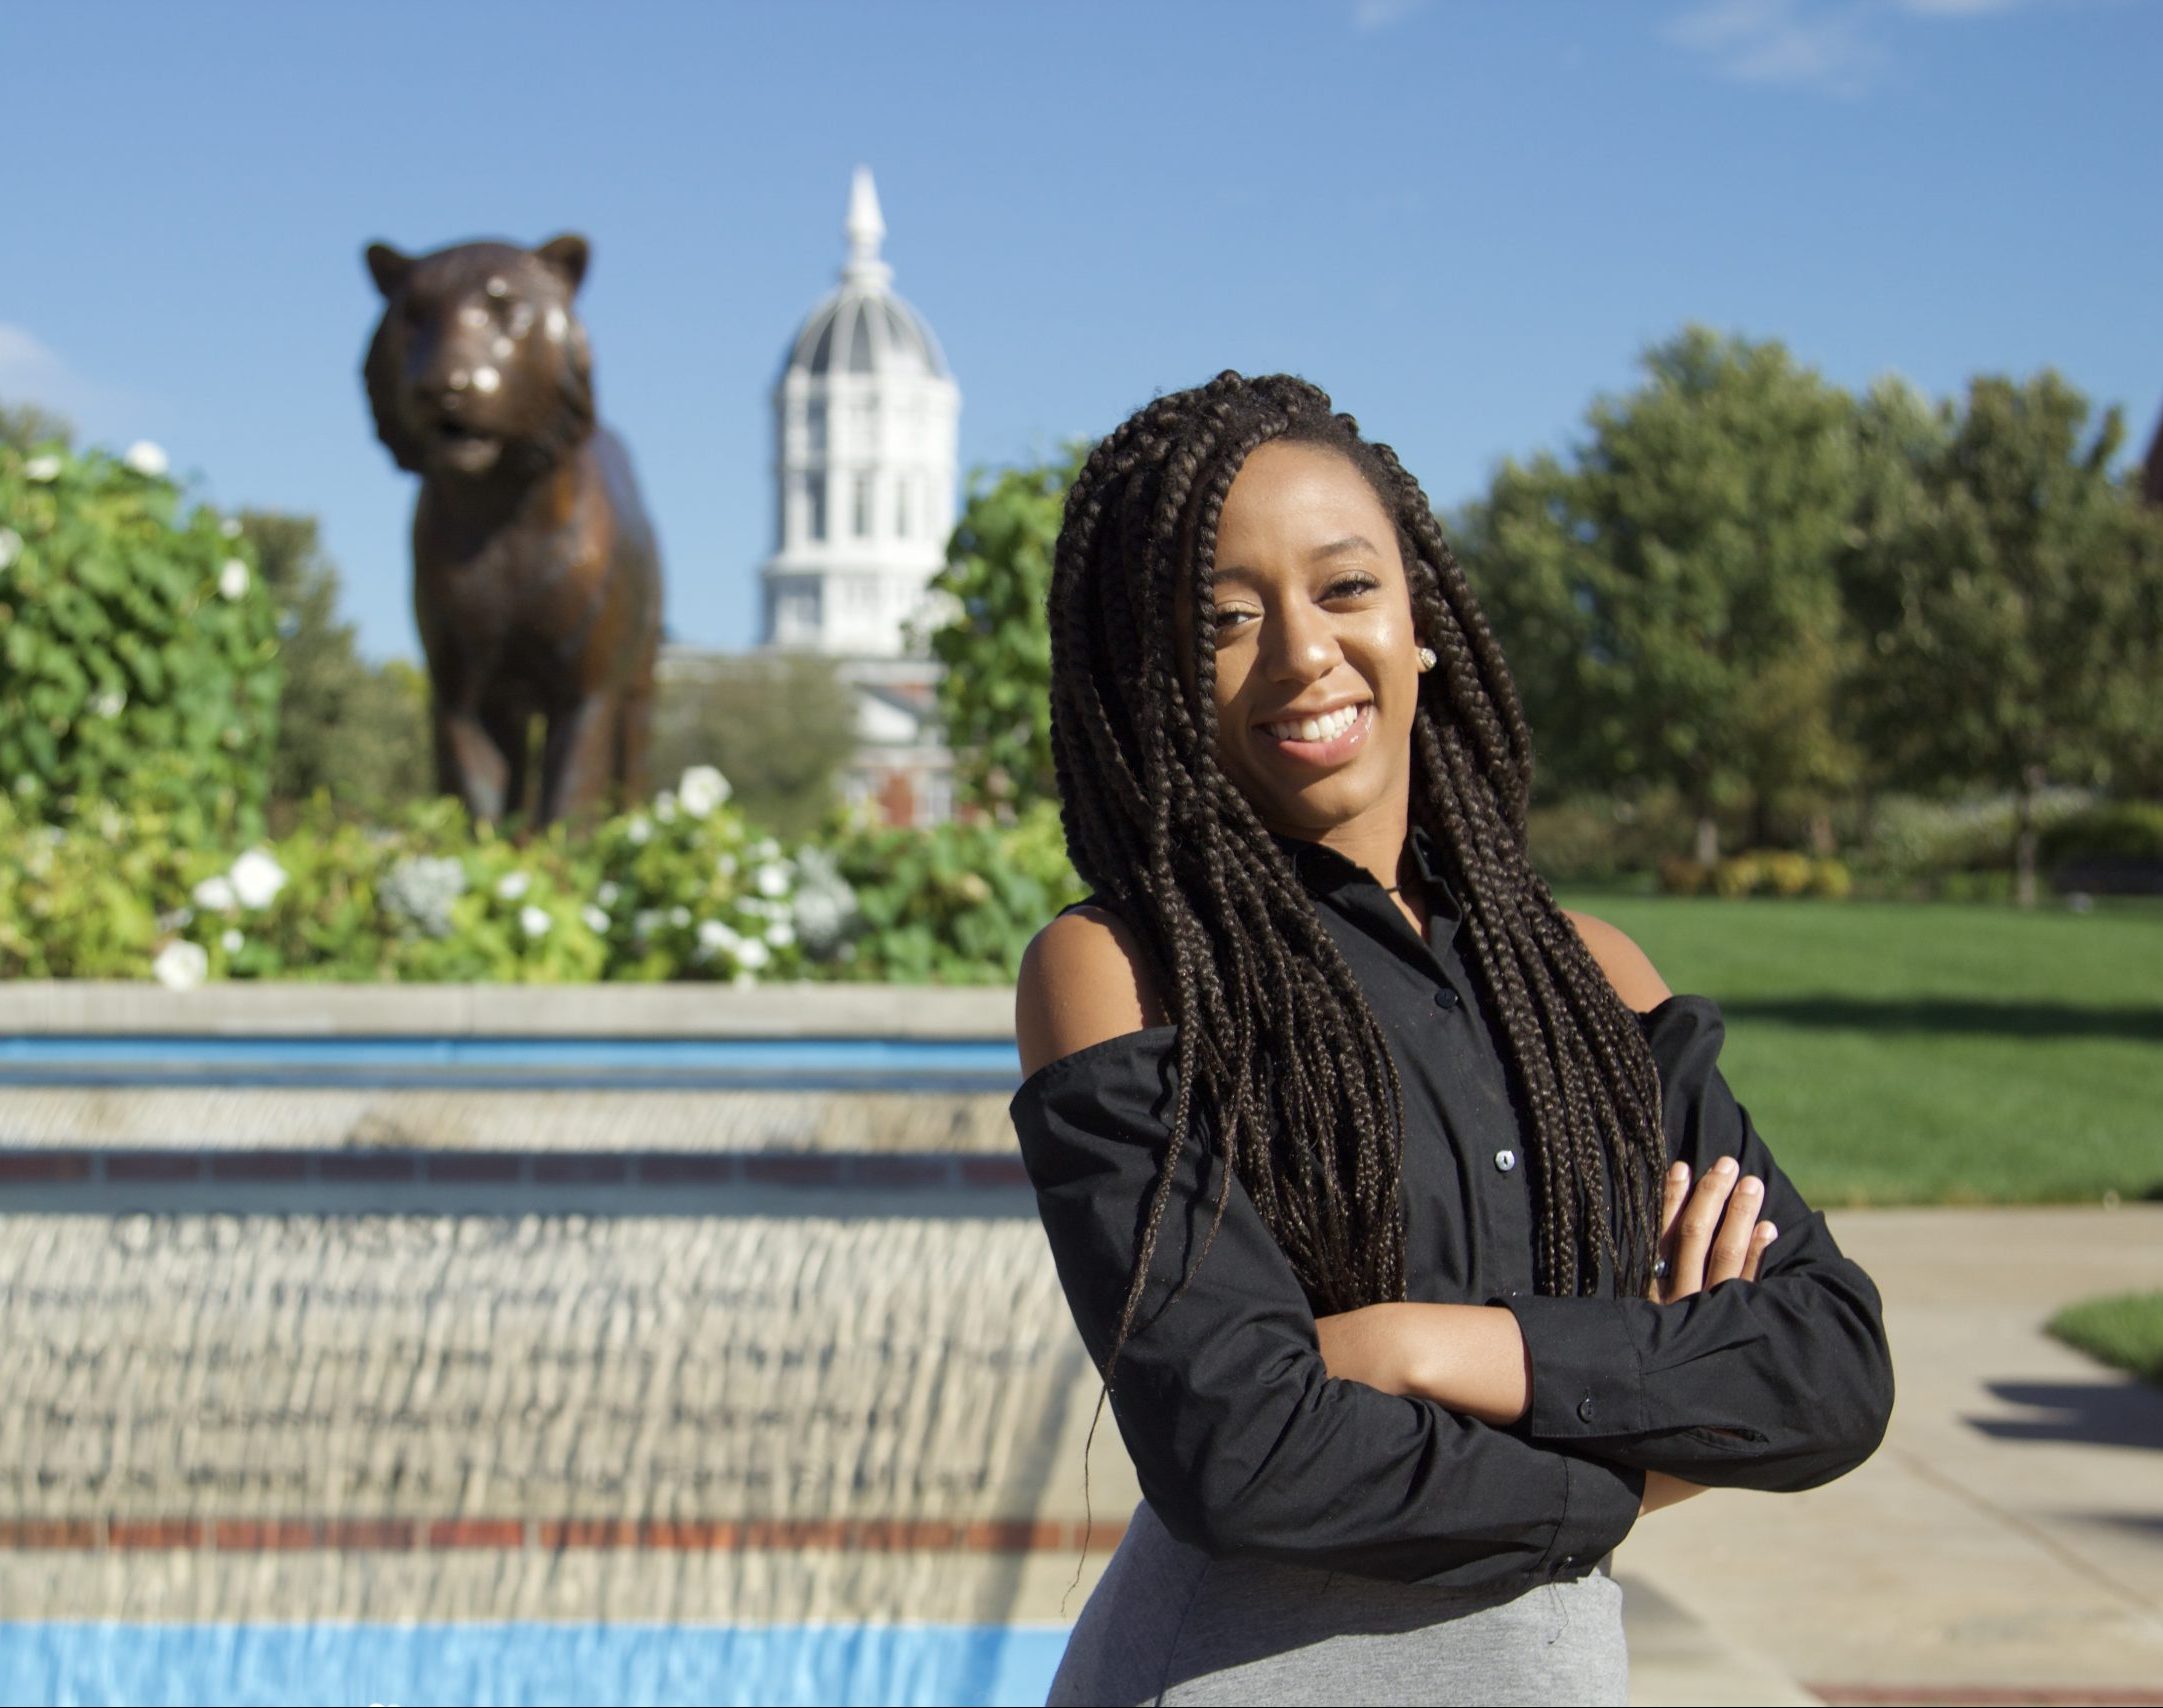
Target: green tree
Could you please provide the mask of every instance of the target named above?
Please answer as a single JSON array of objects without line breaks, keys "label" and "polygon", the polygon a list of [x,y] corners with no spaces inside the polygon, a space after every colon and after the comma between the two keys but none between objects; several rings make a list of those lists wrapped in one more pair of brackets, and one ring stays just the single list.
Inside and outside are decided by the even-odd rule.
[{"label": "green tree", "polygon": [[663,681],[656,713],[651,769],[655,784],[672,784],[688,765],[715,765],[730,782],[734,799],[748,818],[792,839],[810,834],[837,799],[837,778],[856,747],[854,698],[828,658],[802,653],[755,653],[707,662]]},{"label": "green tree", "polygon": [[242,511],[238,518],[279,612],[280,653],[285,671],[278,740],[270,773],[274,811],[284,818],[320,790],[343,817],[380,819],[433,791],[425,685],[409,665],[372,666],[358,653],[355,627],[338,616],[340,583],[337,570],[321,548],[318,522],[312,517],[268,511]]},{"label": "green tree", "polygon": [[35,403],[8,403],[0,400],[0,444],[26,453],[48,446],[70,447],[73,442],[73,426],[66,418]]},{"label": "green tree", "polygon": [[1945,405],[1930,435],[1920,431],[1910,403],[1873,399],[1871,431],[1915,446],[1913,475],[1869,514],[1848,573],[1848,600],[1867,642],[1854,683],[1856,723],[1889,779],[1920,789],[1979,787],[2012,791],[2019,805],[2012,853],[2019,903],[2032,906],[2036,895],[2035,797],[2046,783],[2109,783],[2120,739],[2137,739],[2163,715],[2155,671],[2159,556],[2130,490],[2108,472],[2124,433],[2115,408],[2091,426],[2088,399],[2048,370],[2025,381],[1990,375],[1972,380],[1963,406]]},{"label": "green tree", "polygon": [[1624,397],[1594,403],[1587,440],[1569,464],[1549,456],[1502,466],[1488,494],[1457,520],[1462,557],[1517,673],[1545,765],[1565,789],[1674,788],[1695,822],[1698,859],[1717,856],[1719,809],[1747,803],[1761,826],[1781,802],[1821,803],[1851,777],[1855,758],[1833,723],[1833,689],[1848,656],[1837,574],[1857,483],[1852,401],[1772,342],[1754,343],[1693,327],[1645,355],[1646,383]]},{"label": "green tree", "polygon": [[1050,738],[1050,647],[1047,618],[1053,551],[1063,516],[1064,497],[1089,449],[1077,444],[1061,460],[976,476],[933,589],[947,599],[950,616],[929,635],[931,652],[944,666],[938,707],[955,756],[959,797],[1002,820],[1056,796]]}]

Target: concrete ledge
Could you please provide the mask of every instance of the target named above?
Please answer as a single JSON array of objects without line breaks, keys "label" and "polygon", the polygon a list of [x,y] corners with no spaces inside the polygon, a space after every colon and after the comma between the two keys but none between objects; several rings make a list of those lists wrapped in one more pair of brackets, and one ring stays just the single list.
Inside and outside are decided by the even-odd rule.
[{"label": "concrete ledge", "polygon": [[1013,994],[1010,987],[939,987],[872,984],[779,984],[745,989],[705,984],[537,986],[216,982],[180,993],[143,981],[26,981],[0,986],[0,1035],[521,1036],[642,1037],[846,1037],[1011,1039]]},{"label": "concrete ledge", "polygon": [[932,1153],[1008,1157],[1015,1151],[1007,1097],[896,1093],[765,1093],[525,1091],[362,1091],[309,1089],[0,1087],[0,1147],[40,1150],[123,1147],[148,1151],[395,1149],[509,1152],[627,1152]]}]

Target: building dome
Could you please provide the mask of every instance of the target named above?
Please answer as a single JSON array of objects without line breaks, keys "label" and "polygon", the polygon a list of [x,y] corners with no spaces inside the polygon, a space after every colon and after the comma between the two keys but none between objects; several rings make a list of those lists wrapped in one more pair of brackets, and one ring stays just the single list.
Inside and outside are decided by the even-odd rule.
[{"label": "building dome", "polygon": [[859,166],[851,183],[845,224],[846,256],[838,282],[802,321],[774,388],[776,546],[762,571],[765,607],[761,644],[857,659],[903,660],[922,645],[910,636],[929,611],[930,583],[942,566],[956,510],[959,393],[939,345],[922,319],[892,289],[892,270],[880,256],[885,227],[871,173]]},{"label": "building dome", "polygon": [[833,374],[949,376],[945,358],[932,332],[910,305],[887,290],[861,291],[846,286],[832,294],[812,312],[790,348],[785,368],[821,378]]},{"label": "building dome", "polygon": [[851,247],[840,285],[811,312],[793,341],[783,370],[821,378],[839,374],[950,377],[942,350],[920,315],[890,289],[891,269],[878,255],[885,229],[870,172],[860,167],[853,180],[846,232]]}]

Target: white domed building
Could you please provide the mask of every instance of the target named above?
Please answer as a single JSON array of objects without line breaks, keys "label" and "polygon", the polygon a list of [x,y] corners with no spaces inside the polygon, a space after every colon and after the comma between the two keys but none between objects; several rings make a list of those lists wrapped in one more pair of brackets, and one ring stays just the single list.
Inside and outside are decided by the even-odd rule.
[{"label": "white domed building", "polygon": [[814,308],[793,341],[774,393],[778,548],[762,570],[764,609],[762,644],[852,656],[898,656],[904,625],[919,613],[927,583],[941,565],[954,518],[959,394],[936,340],[917,312],[890,289],[891,268],[878,257],[885,230],[870,172],[857,168],[845,228],[850,252],[838,287]]},{"label": "white domed building", "polygon": [[815,306],[791,341],[773,392],[775,550],[762,567],[758,652],[734,657],[681,644],[664,648],[660,670],[665,695],[672,683],[689,688],[783,651],[830,656],[854,700],[858,747],[841,782],[849,799],[868,803],[890,825],[944,822],[953,814],[953,764],[938,728],[935,699],[941,669],[910,628],[933,626],[939,614],[929,591],[956,520],[959,393],[935,336],[919,314],[891,289],[892,269],[879,256],[885,228],[871,172],[859,166],[852,182],[845,229],[847,254],[837,287]]},{"label": "white domed building", "polygon": [[939,667],[910,641],[910,625],[936,616],[926,597],[955,521],[960,394],[934,335],[918,313],[891,289],[892,269],[879,257],[885,229],[871,173],[859,166],[853,179],[845,228],[848,251],[837,288],[815,307],[793,339],[774,393],[777,549],[762,569],[762,647],[830,654],[856,695],[861,746],[845,785],[852,798],[872,800],[890,823],[929,823],[952,816],[952,757],[939,741],[933,704]]}]

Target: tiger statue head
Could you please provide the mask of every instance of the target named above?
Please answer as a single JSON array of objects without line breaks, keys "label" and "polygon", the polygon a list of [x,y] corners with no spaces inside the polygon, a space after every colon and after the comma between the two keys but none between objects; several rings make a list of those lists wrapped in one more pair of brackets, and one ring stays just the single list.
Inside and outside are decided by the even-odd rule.
[{"label": "tiger statue head", "polygon": [[593,432],[596,420],[589,343],[572,304],[590,261],[590,246],[582,236],[566,233],[530,250],[502,241],[470,241],[415,258],[381,242],[368,245],[365,262],[386,303],[364,360],[363,376],[378,435],[398,465],[429,480],[480,481],[496,476],[533,477],[552,466]]}]

